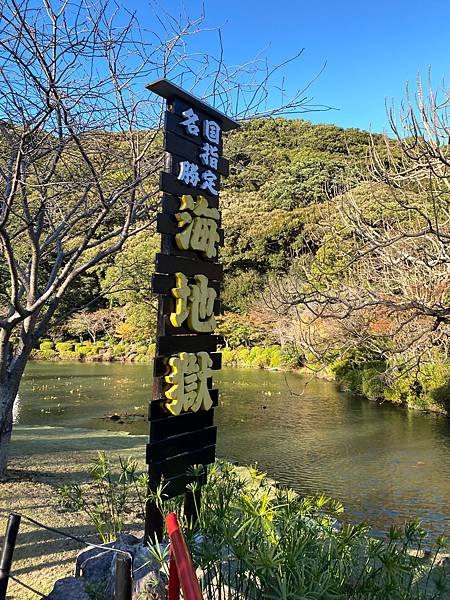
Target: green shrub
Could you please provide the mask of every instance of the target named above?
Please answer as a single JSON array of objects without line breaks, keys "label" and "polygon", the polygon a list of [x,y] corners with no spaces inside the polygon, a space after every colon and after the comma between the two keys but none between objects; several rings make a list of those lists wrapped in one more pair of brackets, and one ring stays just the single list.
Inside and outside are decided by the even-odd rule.
[{"label": "green shrub", "polygon": [[147,350],[147,354],[151,357],[154,357],[156,352],[156,344],[154,343],[150,343],[148,346]]},{"label": "green shrub", "polygon": [[398,404],[407,405],[410,398],[410,383],[407,377],[399,377],[390,383],[387,387],[384,393],[385,399],[391,402]]},{"label": "green shrub", "polygon": [[90,487],[84,487],[77,483],[66,485],[59,489],[58,493],[60,507],[65,510],[76,512],[81,511],[85,513],[96,528],[103,542],[107,543],[116,540],[119,534],[123,531],[125,516],[137,518],[143,521],[145,513],[145,501],[148,479],[147,474],[137,473],[137,462],[130,457],[126,460],[119,457],[119,469],[114,469],[105,453],[99,451],[97,459],[93,464],[89,472],[92,483]]},{"label": "green shrub", "polygon": [[345,389],[351,392],[358,393],[362,393],[362,374],[361,369],[350,360],[346,359],[340,359],[333,362],[329,367],[330,371],[334,377],[337,383],[341,385]]},{"label": "green shrub", "polygon": [[60,351],[59,353],[59,357],[63,360],[73,361],[77,361],[81,359],[81,354],[78,352],[70,350],[65,350],[67,351]]},{"label": "green shrub", "polygon": [[250,361],[250,357],[251,349],[244,347],[240,347],[235,349],[236,364],[239,366],[249,366],[251,365]]},{"label": "green shrub", "polygon": [[41,350],[53,350],[54,348],[54,344],[52,341],[48,340],[45,340],[40,343],[39,348]]},{"label": "green shrub", "polygon": [[372,399],[376,399],[383,398],[386,386],[383,375],[387,367],[385,361],[377,359],[373,353],[363,348],[354,348],[343,357],[339,357],[329,361],[328,370],[338,384],[348,391],[355,393],[362,394]]},{"label": "green shrub", "polygon": [[404,404],[418,409],[427,410],[431,409],[436,410],[440,410],[449,414],[450,410],[450,364],[447,362],[442,362],[436,359],[436,362],[422,365],[419,372],[409,372],[405,375],[400,374],[392,380],[391,384],[385,391],[385,398],[391,402]]},{"label": "green shrub", "polygon": [[280,346],[273,346],[268,349],[269,368],[278,368],[283,366],[284,355]]},{"label": "green shrub", "polygon": [[368,398],[374,400],[383,399],[386,388],[386,384],[383,375],[386,369],[386,364],[380,360],[379,362],[371,362],[364,366],[361,373],[361,393]]},{"label": "green shrub", "polygon": [[33,352],[32,357],[33,358],[39,360],[51,360],[55,359],[58,355],[58,354],[55,350],[49,349],[45,349],[41,350],[37,350]]},{"label": "green shrub", "polygon": [[152,358],[150,355],[146,354],[137,354],[133,359],[134,362],[147,364],[152,362]]},{"label": "green shrub", "polygon": [[371,399],[384,400],[423,410],[440,411],[450,415],[450,362],[442,360],[440,356],[435,356],[435,362],[425,363],[421,365],[419,370],[408,370],[403,374],[401,366],[381,360],[375,360],[370,353],[365,353],[363,349],[356,349],[346,357],[333,359],[328,366],[328,370],[337,382],[348,391],[361,394]]},{"label": "green shrub", "polygon": [[91,346],[87,346],[82,344],[80,344],[75,347],[75,351],[79,353],[81,357],[96,354],[96,350],[95,347]]},{"label": "green shrub", "polygon": [[271,368],[272,364],[272,358],[276,356],[279,352],[278,347],[263,347],[255,346],[250,349],[249,357],[248,358],[250,366],[261,368]]},{"label": "green shrub", "polygon": [[127,349],[127,345],[123,343],[119,343],[114,345],[113,345],[112,349],[115,356],[121,356],[126,353]]},{"label": "green shrub", "polygon": [[[441,537],[432,545],[430,558],[425,562],[417,558],[425,544],[426,533],[417,521],[407,524],[401,529],[392,527],[385,539],[369,537],[367,524],[336,526],[336,517],[342,518],[343,506],[338,502],[324,496],[302,497],[291,490],[276,488],[267,475],[252,468],[238,468],[226,463],[216,463],[210,467],[207,483],[202,487],[202,507],[196,524],[184,518],[182,508],[183,496],[167,501],[164,495],[164,483],[150,496],[164,515],[173,510],[178,516],[195,564],[199,567],[202,596],[206,600],[225,598],[229,600],[304,599],[355,600],[444,600],[450,591],[450,572],[448,568],[435,566],[438,554],[446,548],[446,541]],[[113,541],[126,526],[125,517],[130,524],[143,518],[147,477],[137,472],[136,461],[120,459],[120,468],[116,473],[106,455],[101,452],[90,472],[92,484],[73,484],[65,486],[59,491],[60,505],[65,509],[85,512],[104,541]],[[162,569],[167,572],[169,557],[167,544],[157,542],[149,548]],[[194,479],[202,474],[203,466],[193,466],[188,474]],[[192,483],[189,487],[195,491],[196,484]]]},{"label": "green shrub", "polygon": [[136,352],[140,355],[144,355],[147,353],[148,347],[144,345],[140,345],[136,348]]},{"label": "green shrub", "polygon": [[296,347],[288,344],[280,348],[280,355],[281,365],[286,368],[290,368],[292,369],[301,367],[305,363],[305,358]]},{"label": "green shrub", "polygon": [[247,364],[253,367],[262,368],[263,366],[263,351],[260,347],[254,346],[249,351],[246,360],[247,360]]},{"label": "green shrub", "polygon": [[64,342],[57,342],[55,345],[56,351],[60,353],[60,354],[65,352],[70,351],[74,348],[75,344],[75,342],[71,341],[68,341]]},{"label": "green shrub", "polygon": [[226,347],[221,350],[222,358],[222,365],[226,367],[230,367],[234,366],[234,353],[232,349],[227,347]]},{"label": "green shrub", "polygon": [[432,365],[427,365],[424,375],[426,394],[428,400],[445,409],[448,414],[450,414],[450,362],[443,363],[436,363]]},{"label": "green shrub", "polygon": [[275,368],[286,367],[291,367],[286,359],[286,355],[280,346],[270,346],[264,347],[258,346],[254,346],[250,348],[245,347],[233,348],[226,347],[222,349],[222,366],[235,367]]}]

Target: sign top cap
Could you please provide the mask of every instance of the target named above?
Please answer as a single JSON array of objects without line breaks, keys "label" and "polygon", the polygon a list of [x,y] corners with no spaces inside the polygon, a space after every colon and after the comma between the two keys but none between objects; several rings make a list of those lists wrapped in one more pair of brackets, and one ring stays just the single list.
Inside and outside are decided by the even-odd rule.
[{"label": "sign top cap", "polygon": [[225,131],[229,131],[240,127],[240,124],[236,121],[228,117],[220,111],[212,107],[207,103],[197,98],[184,90],[172,82],[164,78],[160,78],[151,83],[146,85],[146,88],[158,95],[168,100],[178,97],[188,103],[193,107],[209,114],[207,115],[220,121],[222,130]]}]

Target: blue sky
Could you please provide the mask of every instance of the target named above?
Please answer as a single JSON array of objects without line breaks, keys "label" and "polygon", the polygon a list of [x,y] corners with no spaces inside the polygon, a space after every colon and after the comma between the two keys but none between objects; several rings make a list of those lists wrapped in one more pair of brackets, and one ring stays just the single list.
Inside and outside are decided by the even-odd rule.
[{"label": "blue sky", "polygon": [[[381,131],[387,128],[385,102],[400,102],[405,96],[405,86],[408,81],[413,88],[420,72],[426,88],[430,67],[434,87],[441,90],[444,81],[450,84],[450,0],[377,0],[373,2],[350,0],[340,2],[329,0],[315,1],[293,0],[289,3],[272,0],[206,0],[204,4],[206,16],[205,26],[221,28],[225,61],[229,63],[241,63],[262,51],[272,64],[282,61],[304,48],[303,56],[285,69],[285,83],[287,90],[292,92],[302,87],[317,75],[326,63],[325,69],[308,91],[315,103],[335,107],[333,111],[305,114],[304,117],[314,121]],[[201,11],[202,3],[197,0],[161,0],[160,4],[173,14],[186,13],[196,17]],[[217,33],[212,33],[201,38],[206,51],[216,49]],[[144,15],[143,4],[132,0],[126,6],[138,8],[138,12]]]}]

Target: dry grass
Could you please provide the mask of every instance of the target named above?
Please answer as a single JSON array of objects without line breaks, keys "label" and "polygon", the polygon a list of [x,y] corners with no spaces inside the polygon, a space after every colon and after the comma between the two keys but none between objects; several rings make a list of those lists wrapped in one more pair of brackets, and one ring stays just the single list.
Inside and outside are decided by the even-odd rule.
[{"label": "dry grass", "polygon": [[[0,531],[3,536],[9,512],[14,510],[48,525],[92,541],[98,541],[98,537],[83,515],[59,512],[56,491],[62,484],[79,479],[85,479],[88,466],[96,456],[98,450],[105,450],[110,455],[135,456],[145,467],[145,436],[132,436],[95,430],[91,431],[43,427],[17,427],[14,432],[8,480],[0,483]],[[56,579],[73,574],[75,556],[81,545],[60,535],[48,531],[22,520],[18,537],[13,566],[13,573],[25,583],[46,594],[51,590]],[[8,599],[25,600],[40,598],[11,580],[8,589]]]}]

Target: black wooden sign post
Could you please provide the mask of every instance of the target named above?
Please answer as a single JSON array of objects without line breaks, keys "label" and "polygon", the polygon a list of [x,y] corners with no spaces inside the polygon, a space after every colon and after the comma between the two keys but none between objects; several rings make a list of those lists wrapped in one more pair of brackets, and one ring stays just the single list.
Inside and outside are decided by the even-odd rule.
[{"label": "black wooden sign post", "polygon": [[[185,488],[189,483],[197,482],[197,491],[206,480],[205,466],[215,461],[216,428],[214,424],[214,409],[218,403],[218,390],[212,387],[213,371],[221,368],[221,355],[216,351],[221,339],[214,332],[219,311],[219,298],[222,269],[218,261],[218,250],[223,241],[219,208],[220,176],[228,174],[228,161],[222,157],[222,133],[237,128],[239,124],[167,80],[159,79],[146,87],[166,100],[164,147],[166,154],[165,169],[160,178],[160,189],[163,193],[162,210],[158,216],[158,231],[161,235],[161,253],[157,255],[153,291],[159,295],[159,307],[153,392],[149,410],[150,435],[147,453],[150,492],[154,493],[162,481],[164,496],[169,498],[185,493],[185,515],[194,518],[200,501],[200,492],[191,493]],[[162,538],[162,516],[154,500],[147,502],[146,539]]]}]

